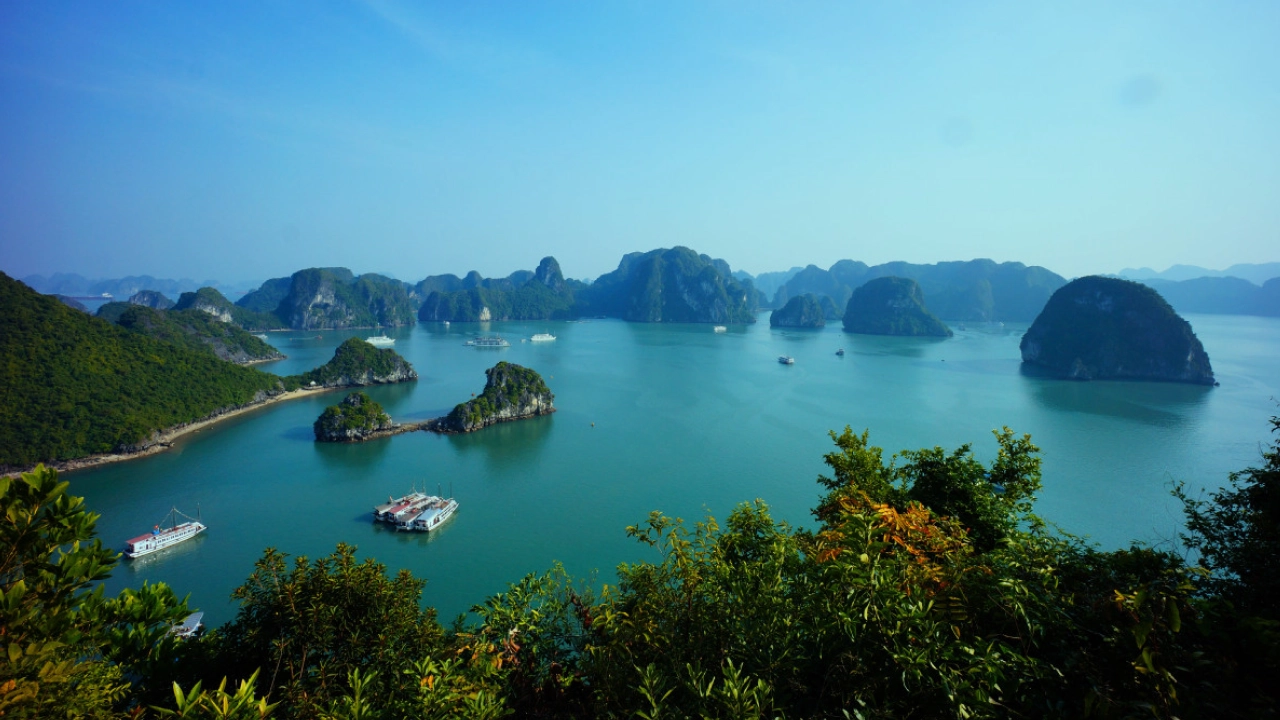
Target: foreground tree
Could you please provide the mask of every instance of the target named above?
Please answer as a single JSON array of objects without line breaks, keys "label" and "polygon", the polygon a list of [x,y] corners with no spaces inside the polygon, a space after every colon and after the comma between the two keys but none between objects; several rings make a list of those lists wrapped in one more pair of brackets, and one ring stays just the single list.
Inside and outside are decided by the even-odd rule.
[{"label": "foreground tree", "polygon": [[[1280,438],[1262,452],[1263,465],[1232,473],[1227,486],[1209,496],[1209,500],[1192,499],[1181,484],[1174,492],[1184,502],[1186,521],[1185,545],[1196,553],[1207,572],[1200,582],[1205,631],[1216,640],[1211,650],[1217,688],[1215,707],[1224,712],[1228,710],[1260,716],[1280,714],[1280,691],[1274,678],[1280,677]],[[1272,431],[1280,435],[1280,417],[1271,417]]]},{"label": "foreground tree", "polygon": [[179,601],[167,586],[159,584],[124,590],[115,598],[105,598],[101,587],[92,587],[109,576],[119,556],[94,537],[97,515],[86,511],[82,499],[68,495],[56,471],[42,466],[17,478],[0,478],[0,681],[0,715],[7,717],[108,717],[130,704],[138,691],[177,650],[169,629],[189,613],[184,601]]}]

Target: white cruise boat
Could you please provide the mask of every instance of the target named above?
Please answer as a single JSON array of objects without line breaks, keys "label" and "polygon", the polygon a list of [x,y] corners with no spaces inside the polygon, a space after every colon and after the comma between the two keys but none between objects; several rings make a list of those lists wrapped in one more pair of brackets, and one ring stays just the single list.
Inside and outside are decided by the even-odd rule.
[{"label": "white cruise boat", "polygon": [[713,332],[718,333],[727,333],[727,327],[722,325],[717,325],[713,327]]},{"label": "white cruise boat", "polygon": [[254,336],[264,342],[267,342],[269,338],[265,333],[260,333],[258,334],[254,334]]},{"label": "white cruise boat", "polygon": [[509,347],[510,343],[499,336],[479,336],[464,343],[468,346],[494,348],[500,348]]},{"label": "white cruise boat", "polygon": [[530,341],[533,342],[547,342],[554,341],[557,339],[554,335],[546,333],[539,333],[531,336]]},{"label": "white cruise boat", "polygon": [[153,553],[192,538],[204,531],[206,527],[199,521],[183,515],[189,521],[177,524],[176,516],[182,514],[173,507],[169,515],[170,525],[167,529],[157,524],[151,532],[128,540],[125,554],[128,558],[132,559]]},{"label": "white cruise boat", "polygon": [[457,501],[451,498],[433,498],[434,502],[430,504],[427,508],[412,521],[410,529],[421,532],[430,532],[449,519],[458,507]]},{"label": "white cruise boat", "polygon": [[425,500],[429,497],[424,493],[416,491],[412,492],[398,499],[389,497],[388,502],[374,507],[373,513],[375,521],[389,522],[394,524],[399,516],[409,510],[412,506]]},{"label": "white cruise boat", "polygon": [[383,334],[376,336],[367,337],[365,341],[374,346],[384,347],[394,345],[395,340]]}]

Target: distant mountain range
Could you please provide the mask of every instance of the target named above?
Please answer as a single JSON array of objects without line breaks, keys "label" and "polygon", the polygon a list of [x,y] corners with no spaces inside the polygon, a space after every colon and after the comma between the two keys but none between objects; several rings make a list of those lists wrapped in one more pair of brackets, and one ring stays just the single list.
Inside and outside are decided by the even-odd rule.
[{"label": "distant mountain range", "polygon": [[75,273],[56,273],[50,276],[29,275],[20,279],[23,283],[40,293],[70,296],[101,296],[104,292],[119,300],[127,298],[145,290],[155,291],[174,298],[185,292],[195,291],[202,287],[219,287],[222,292],[236,294],[253,287],[244,284],[223,285],[213,280],[206,280],[202,283],[186,278],[176,280],[145,275],[111,279],[90,279]]},{"label": "distant mountain range", "polygon": [[895,262],[872,266],[852,260],[840,260],[827,270],[811,265],[794,274],[778,288],[769,304],[775,308],[783,307],[791,297],[810,293],[820,298],[828,296],[842,314],[855,290],[871,280],[886,277],[898,277],[914,280],[923,292],[924,304],[937,316],[947,320],[970,321],[1031,321],[1054,291],[1066,283],[1064,278],[1042,267],[979,259],[970,261],[944,262],[930,265]]},{"label": "distant mountain range", "polygon": [[[840,317],[855,289],[879,277],[904,277],[918,282],[928,308],[943,319],[962,321],[1031,321],[1065,278],[1042,267],[980,259],[930,264],[895,262],[872,266],[844,259],[824,270],[814,265],[752,275],[689,249],[679,247],[625,255],[616,270],[589,282],[563,278],[555,258],[545,258],[536,270],[519,270],[503,278],[483,278],[479,273],[434,275],[413,284],[375,273],[356,275],[346,268],[311,268],[265,282],[233,302],[225,297],[230,288],[210,281],[160,279],[145,275],[98,281],[67,273],[27,276],[22,282],[42,293],[63,296],[95,297],[107,292],[117,300],[137,297],[133,303],[152,305],[177,297],[179,308],[193,307],[249,330],[398,326],[423,321],[525,320],[604,316],[643,322],[753,322],[756,307],[782,308],[789,299],[810,293],[823,302],[828,321]],[[1119,277],[1141,281],[1159,291],[1178,312],[1280,316],[1280,263],[1237,264],[1221,271],[1179,264],[1161,272],[1146,268],[1121,270]]]},{"label": "distant mountain range", "polygon": [[1182,281],[1208,277],[1231,277],[1243,279],[1260,286],[1270,279],[1280,277],[1280,262],[1257,264],[1237,264],[1221,271],[1190,265],[1174,265],[1161,273],[1149,268],[1124,268],[1116,276],[1126,279],[1143,281],[1151,279],[1170,281]]}]

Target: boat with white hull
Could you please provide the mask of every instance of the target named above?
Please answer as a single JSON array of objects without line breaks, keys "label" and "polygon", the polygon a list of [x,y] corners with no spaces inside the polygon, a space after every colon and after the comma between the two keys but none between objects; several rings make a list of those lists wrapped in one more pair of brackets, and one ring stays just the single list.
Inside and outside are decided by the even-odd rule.
[{"label": "boat with white hull", "polygon": [[502,348],[509,347],[511,343],[499,336],[480,336],[468,341],[464,345],[481,348]]},{"label": "boat with white hull", "polygon": [[[125,556],[133,559],[159,551],[190,539],[207,529],[199,520],[191,518],[172,508],[169,516],[170,526],[165,528],[158,523],[151,532],[131,539],[126,542]],[[177,523],[177,515],[182,515],[188,522]]]},{"label": "boat with white hull", "polygon": [[383,334],[376,336],[371,336],[365,339],[370,344],[379,347],[388,347],[394,345],[395,340]]},{"label": "boat with white hull", "polygon": [[413,520],[409,529],[420,532],[429,532],[437,528],[452,516],[458,506],[457,501],[451,498],[436,498],[434,502]]},{"label": "boat with white hull", "polygon": [[424,532],[430,532],[449,519],[458,507],[457,501],[452,498],[428,495],[415,490],[399,499],[389,498],[388,502],[374,507],[374,521],[387,523],[397,530]]},{"label": "boat with white hull", "polygon": [[557,339],[554,335],[546,333],[539,333],[531,336],[530,341],[533,342],[549,342],[554,341]]}]

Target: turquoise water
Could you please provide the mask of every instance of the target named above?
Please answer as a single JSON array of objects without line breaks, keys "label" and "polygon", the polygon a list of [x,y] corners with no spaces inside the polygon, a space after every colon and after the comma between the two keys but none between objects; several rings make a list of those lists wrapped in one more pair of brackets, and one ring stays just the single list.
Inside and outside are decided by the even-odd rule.
[{"label": "turquoise water", "polygon": [[[1190,315],[1222,385],[1216,388],[1150,383],[1073,383],[1029,376],[1020,371],[1018,343],[1025,326],[972,326],[945,340],[854,336],[831,327],[821,331],[773,330],[763,321],[715,335],[710,326],[628,324],[621,321],[494,323],[487,329],[513,341],[505,350],[465,347],[479,326],[426,324],[387,332],[421,376],[418,382],[367,390],[399,421],[436,417],[483,388],[485,369],[502,359],[535,368],[556,394],[557,414],[456,437],[414,433],[357,445],[316,444],[310,427],[324,407],[344,397],[337,391],[270,406],[195,433],[161,455],[65,475],[101,518],[98,527],[103,540],[115,546],[161,521],[171,506],[200,515],[211,530],[191,542],[119,567],[107,590],[148,581],[167,581],[217,624],[235,615],[229,592],[246,578],[265,546],[316,558],[344,541],[395,569],[405,568],[429,580],[424,599],[448,619],[530,572],[541,572],[559,559],[572,573],[611,581],[616,563],[650,557],[623,532],[656,509],[694,521],[710,513],[722,519],[737,503],[762,497],[781,520],[808,525],[831,429],[870,428],[872,442],[888,450],[969,443],[984,461],[996,451],[990,431],[1003,425],[1028,433],[1043,450],[1045,482],[1037,510],[1050,521],[1107,547],[1171,541],[1179,526],[1179,508],[1167,493],[1173,480],[1185,480],[1192,488],[1221,486],[1228,472],[1257,463],[1280,392],[1280,319]],[[443,529],[429,535],[392,532],[369,522],[371,506],[414,486],[454,493],[461,509]],[[262,368],[285,375],[327,362],[340,341],[369,331],[270,334],[289,359]],[[552,332],[559,340],[541,345],[518,341],[536,332]],[[782,353],[796,357],[792,367],[775,362]]]}]

